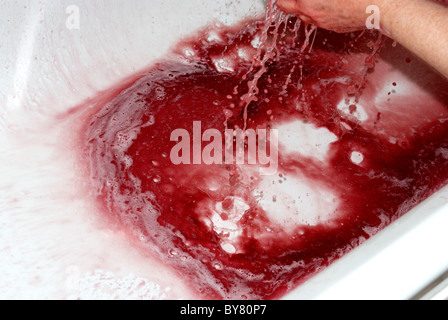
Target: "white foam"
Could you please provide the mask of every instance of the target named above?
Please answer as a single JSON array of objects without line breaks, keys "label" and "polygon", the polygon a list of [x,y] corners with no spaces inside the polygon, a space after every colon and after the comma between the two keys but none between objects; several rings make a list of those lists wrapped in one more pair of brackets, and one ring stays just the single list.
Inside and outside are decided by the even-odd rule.
[{"label": "white foam", "polygon": [[218,42],[218,43],[223,41],[222,39],[217,32],[213,31],[209,31],[207,37],[207,41],[210,42]]},{"label": "white foam", "polygon": [[[0,160],[1,167],[8,167],[7,171],[2,171],[0,183],[0,206],[2,213],[0,219],[0,253],[4,258],[0,266],[0,287],[9,289],[0,291],[0,299],[45,299],[104,298],[109,299],[132,298],[151,299],[166,298],[184,298],[189,290],[175,277],[174,273],[162,267],[159,261],[147,256],[143,257],[140,251],[134,248],[126,234],[100,215],[94,201],[87,192],[83,191],[80,178],[83,174],[75,162],[78,158],[67,135],[60,136],[69,127],[67,123],[43,123],[38,125],[35,120],[24,115],[21,123],[27,130],[10,134],[3,145],[4,151]],[[113,247],[113,251],[104,249]]]},{"label": "white foam", "polygon": [[[355,118],[360,122],[365,122],[369,120],[369,116],[364,106],[360,103],[356,103],[353,98],[347,103],[345,100],[341,100],[337,106],[337,109],[347,116],[351,116]],[[356,111],[352,113],[350,109],[351,104],[352,105],[356,105]]]},{"label": "white foam", "polygon": [[253,55],[250,52],[254,50],[250,48],[239,48],[238,50],[238,54],[239,58],[245,61],[251,61],[253,59]]},{"label": "white foam", "polygon": [[259,36],[257,36],[259,35],[255,36],[253,40],[251,42],[252,47],[256,49],[258,49],[261,45],[261,40]]},{"label": "white foam", "polygon": [[102,270],[97,270],[81,275],[76,280],[78,270],[75,268],[68,268],[68,273],[74,277],[73,281],[70,285],[73,291],[77,292],[68,297],[69,300],[151,300],[158,300],[167,299],[169,293],[172,288],[163,288],[157,283],[151,282],[144,278],[138,277],[132,274],[122,277],[116,276],[113,272],[109,272]]},{"label": "white foam", "polygon": [[448,161],[448,149],[446,148],[440,148],[436,150],[436,155],[441,156],[445,159],[447,159]]},{"label": "white foam", "polygon": [[232,57],[226,56],[220,56],[213,58],[212,56],[212,61],[215,68],[218,72],[230,74],[234,72],[235,68],[235,63]]},{"label": "white foam", "polygon": [[328,154],[331,144],[338,140],[336,136],[326,128],[318,128],[310,123],[306,123],[300,120],[298,120],[280,126],[278,127],[279,141],[282,155],[286,153],[292,156],[295,154],[299,153],[304,156],[323,162],[327,159]]},{"label": "white foam", "polygon": [[355,164],[360,165],[364,160],[364,156],[361,152],[355,151],[351,153],[351,161]]},{"label": "white foam", "polygon": [[213,231],[220,237],[222,248],[227,252],[232,254],[237,252],[237,241],[243,230],[243,226],[241,226],[240,221],[250,207],[241,197],[227,197],[225,201],[230,203],[231,207],[227,209],[223,207],[223,202],[216,203],[211,219]]},{"label": "white foam", "polygon": [[337,208],[339,204],[338,197],[330,190],[322,186],[316,186],[314,181],[309,180],[305,177],[297,177],[289,176],[284,179],[276,179],[263,177],[255,192],[255,196],[259,197],[259,204],[267,214],[267,216],[274,225],[279,226],[286,232],[293,232],[297,227],[304,226],[315,226],[321,224],[327,224],[337,216]]}]

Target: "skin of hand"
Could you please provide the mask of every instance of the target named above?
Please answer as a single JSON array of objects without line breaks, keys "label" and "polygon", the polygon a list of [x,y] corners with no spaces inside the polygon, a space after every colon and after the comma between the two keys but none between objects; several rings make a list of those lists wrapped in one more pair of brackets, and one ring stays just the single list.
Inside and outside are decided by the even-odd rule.
[{"label": "skin of hand", "polygon": [[365,29],[366,17],[367,19],[366,10],[367,6],[374,4],[375,0],[277,0],[277,6],[284,11],[288,13],[292,13],[296,15],[303,21],[307,23],[312,23],[322,28],[340,33],[351,32]]},{"label": "skin of hand", "polygon": [[370,14],[365,12],[369,5],[377,5],[380,11],[380,24],[382,33],[398,42],[425,61],[448,79],[448,6],[448,0],[277,0],[277,6],[285,12],[297,15],[301,20],[307,23],[312,23],[322,28],[341,33],[362,30],[366,29],[366,21]]}]

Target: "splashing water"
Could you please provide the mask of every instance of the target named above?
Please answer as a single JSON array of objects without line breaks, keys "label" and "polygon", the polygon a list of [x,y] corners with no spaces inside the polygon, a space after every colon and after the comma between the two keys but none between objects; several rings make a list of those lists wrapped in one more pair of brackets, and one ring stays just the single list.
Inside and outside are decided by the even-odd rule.
[{"label": "splashing water", "polygon": [[[267,64],[272,61],[276,61],[281,54],[278,44],[283,44],[287,33],[289,23],[294,25],[289,31],[293,34],[291,46],[293,48],[299,45],[299,34],[302,24],[301,20],[290,14],[286,14],[277,7],[276,0],[269,0],[266,8],[265,23],[259,41],[256,54],[253,59],[251,67],[242,78],[242,80],[252,79],[247,81],[248,90],[247,93],[242,95],[240,105],[243,109],[244,131],[247,127],[248,115],[248,108],[252,102],[257,102],[260,91],[258,83],[261,78],[267,71]],[[358,103],[363,93],[369,72],[373,70],[375,66],[375,61],[378,57],[378,53],[385,44],[386,38],[379,33],[377,41],[369,44],[373,52],[366,57],[363,73],[358,84],[354,85],[346,94],[353,99],[347,98],[347,101],[352,101],[354,109]],[[300,54],[311,53],[317,33],[317,26],[313,24],[304,24],[304,33],[305,37],[300,50]],[[291,84],[291,79],[293,74],[297,69],[298,61],[291,69],[283,88],[282,94],[286,94],[287,87]],[[298,70],[300,76],[297,85],[298,90],[302,89],[303,75],[304,64],[300,64]],[[302,92],[301,101],[305,100],[306,92]],[[234,89],[234,94],[238,95],[238,85]],[[365,32],[362,32],[358,39],[362,37]],[[283,24],[283,31],[280,31]]]},{"label": "splashing water", "polygon": [[[287,25],[291,15],[288,15],[281,11],[276,5],[276,0],[269,0],[267,7],[265,21],[265,25],[263,29],[257,50],[257,52],[252,62],[252,66],[243,78],[244,80],[258,68],[258,70],[255,74],[252,79],[248,81],[248,92],[241,97],[241,105],[244,106],[244,112],[243,116],[244,120],[244,130],[247,126],[247,110],[251,102],[258,101],[259,88],[258,87],[258,82],[262,76],[266,73],[267,69],[266,65],[269,61],[273,60],[280,55],[280,54],[277,44],[279,37],[284,38],[286,34]],[[295,43],[298,37],[298,32],[300,28],[300,20],[297,19],[293,30],[295,34],[293,41]],[[282,34],[278,34],[282,24],[285,26]]]}]

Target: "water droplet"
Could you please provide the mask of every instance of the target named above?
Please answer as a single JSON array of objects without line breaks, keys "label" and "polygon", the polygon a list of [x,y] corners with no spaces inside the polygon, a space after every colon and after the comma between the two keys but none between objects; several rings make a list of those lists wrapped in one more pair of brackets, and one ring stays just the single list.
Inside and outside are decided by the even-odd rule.
[{"label": "water droplet", "polygon": [[354,105],[350,105],[349,108],[349,110],[351,114],[355,113],[357,110],[357,106],[353,104]]},{"label": "water droplet", "polygon": [[351,155],[351,161],[355,164],[360,165],[364,160],[364,155],[361,153],[357,151],[353,151]]},{"label": "water droplet", "polygon": [[223,270],[223,266],[219,263],[216,263],[213,265],[216,270]]},{"label": "water droplet", "polygon": [[153,177],[153,179],[154,183],[158,183],[161,182],[161,177],[160,176],[157,176]]},{"label": "water droplet", "polygon": [[233,245],[229,243],[224,243],[226,244],[222,244],[221,246],[224,251],[230,254],[234,254],[236,253],[236,249]]},{"label": "water droplet", "polygon": [[347,91],[348,95],[355,95],[357,92],[357,87],[353,85],[354,86],[350,86]]},{"label": "water droplet", "polygon": [[232,111],[228,109],[224,109],[223,111],[226,118],[228,119],[232,117],[233,116],[233,112]]}]

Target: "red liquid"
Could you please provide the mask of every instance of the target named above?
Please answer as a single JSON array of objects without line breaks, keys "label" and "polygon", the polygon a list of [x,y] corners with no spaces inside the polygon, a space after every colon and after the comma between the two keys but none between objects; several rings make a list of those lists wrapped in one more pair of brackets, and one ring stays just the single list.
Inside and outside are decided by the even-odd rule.
[{"label": "red liquid", "polygon": [[[385,79],[388,64],[377,64],[375,73],[368,75],[361,100],[369,119],[361,123],[351,116],[360,108],[347,103],[348,113],[344,114],[337,109],[338,104],[358,92],[357,85],[363,82],[365,59],[372,51],[366,44],[376,40],[376,36],[367,34],[355,41],[357,35],[338,35],[319,30],[312,51],[301,53],[301,45],[293,46],[293,34],[288,35],[279,46],[280,57],[266,65],[268,71],[258,80],[259,98],[250,104],[247,111],[247,128],[274,127],[297,120],[325,128],[338,138],[332,145],[324,162],[280,149],[279,175],[271,178],[273,186],[279,186],[289,180],[307,181],[312,190],[329,189],[338,201],[332,218],[316,224],[293,223],[287,228],[272,221],[272,214],[264,211],[261,202],[279,203],[282,193],[268,199],[255,191],[263,180],[248,167],[193,165],[173,166],[169,157],[171,149],[176,143],[170,141],[171,132],[177,128],[187,129],[191,135],[193,121],[202,121],[202,130],[212,128],[224,131],[226,118],[231,110],[233,115],[227,121],[228,127],[244,127],[244,106],[233,92],[235,87],[247,88],[247,80],[241,80],[251,66],[251,58],[257,50],[249,45],[262,26],[262,22],[248,22],[244,27],[216,31],[222,41],[208,42],[205,30],[194,39],[179,44],[174,59],[160,62],[130,84],[97,99],[98,113],[92,116],[83,134],[92,184],[104,206],[104,213],[117,219],[134,235],[139,236],[144,249],[158,256],[192,286],[201,298],[272,299],[281,297],[383,228],[448,183],[448,83],[440,77],[431,73],[416,59],[399,47],[382,50],[382,59],[396,66],[430,91],[426,99],[413,94],[398,96],[391,90],[400,90],[400,79]],[[362,153],[365,159],[359,164],[352,163],[351,156],[354,151]],[[225,221],[234,221],[230,235],[223,233]],[[382,85],[394,83],[389,93],[380,91]],[[307,195],[298,193],[297,201],[306,201]],[[183,54],[185,47],[195,54],[188,57]],[[249,59],[239,58],[238,51],[247,53]],[[215,226],[217,210],[220,215],[220,227]],[[294,202],[288,202],[287,210],[294,210]],[[228,242],[236,252],[229,253]],[[216,62],[223,58],[217,69]]]}]

